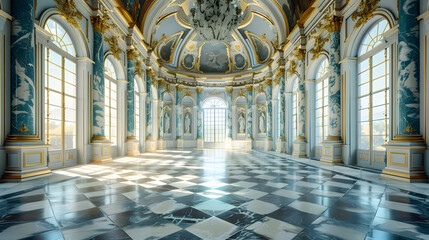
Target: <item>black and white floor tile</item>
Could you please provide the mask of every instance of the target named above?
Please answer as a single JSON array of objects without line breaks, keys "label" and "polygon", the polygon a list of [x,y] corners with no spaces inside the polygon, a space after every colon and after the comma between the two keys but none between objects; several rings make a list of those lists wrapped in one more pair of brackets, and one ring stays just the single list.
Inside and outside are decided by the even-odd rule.
[{"label": "black and white floor tile", "polygon": [[294,160],[288,156],[253,151],[249,153],[218,150],[197,150],[193,151],[164,151],[143,154],[137,157],[124,157],[101,164],[82,165],[55,171],[51,176],[22,183],[0,183],[0,239],[207,239],[421,239],[429,239],[429,195],[402,189],[382,182],[368,181]]}]

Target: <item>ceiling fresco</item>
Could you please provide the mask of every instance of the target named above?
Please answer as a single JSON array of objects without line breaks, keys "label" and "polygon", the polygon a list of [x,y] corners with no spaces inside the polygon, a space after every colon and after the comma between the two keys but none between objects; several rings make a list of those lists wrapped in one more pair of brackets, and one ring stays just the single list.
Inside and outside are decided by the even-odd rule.
[{"label": "ceiling fresco", "polygon": [[[203,42],[195,41],[195,34],[190,25],[190,10],[193,6],[195,0],[173,0],[166,2],[158,0],[116,0],[121,2],[142,31],[148,44],[157,56],[159,64],[172,71],[202,74],[226,74],[244,71],[251,71],[269,64],[276,51],[284,44],[289,33],[295,26],[306,10],[310,8],[315,0],[276,0],[272,1],[262,0],[240,0],[240,4],[243,11],[243,20],[232,34],[234,41],[230,42]],[[147,19],[148,12],[156,11],[156,14]],[[273,14],[275,10],[277,15]]]},{"label": "ceiling fresco", "polygon": [[302,16],[307,9],[309,9],[315,0],[276,0],[281,7],[283,11],[286,16],[290,32],[295,27],[298,21]]}]

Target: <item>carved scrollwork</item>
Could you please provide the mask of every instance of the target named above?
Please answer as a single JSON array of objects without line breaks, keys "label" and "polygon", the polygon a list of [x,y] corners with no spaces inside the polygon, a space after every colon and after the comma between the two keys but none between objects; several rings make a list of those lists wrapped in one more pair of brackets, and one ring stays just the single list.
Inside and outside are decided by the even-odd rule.
[{"label": "carved scrollwork", "polygon": [[378,7],[378,2],[379,4],[380,0],[362,0],[358,6],[358,7],[357,11],[352,14],[351,17],[353,21],[356,21],[354,28],[358,28],[366,23],[370,19],[373,17],[374,13]]},{"label": "carved scrollwork", "polygon": [[80,25],[78,21],[82,20],[83,15],[77,10],[74,0],[53,0],[59,5],[55,7],[67,21],[69,24],[76,28],[80,28]]},{"label": "carved scrollwork", "polygon": [[108,44],[110,48],[110,51],[115,58],[120,61],[121,60],[120,55],[122,52],[122,51],[119,46],[118,39],[119,37],[117,36],[113,36],[115,37],[108,38],[105,40]]}]

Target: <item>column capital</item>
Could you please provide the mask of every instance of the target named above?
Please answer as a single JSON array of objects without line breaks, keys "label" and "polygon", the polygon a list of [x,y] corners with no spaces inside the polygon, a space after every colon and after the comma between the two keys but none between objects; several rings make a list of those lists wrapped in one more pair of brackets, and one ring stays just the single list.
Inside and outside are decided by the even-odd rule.
[{"label": "column capital", "polygon": [[176,86],[176,91],[180,91],[179,92],[183,91],[183,85],[179,85],[181,84],[177,85]]},{"label": "column capital", "polygon": [[341,26],[343,21],[343,16],[333,15],[331,16],[326,18],[325,22],[321,29],[326,30],[331,33],[334,32],[339,31],[341,30]]},{"label": "column capital", "polygon": [[198,94],[200,94],[204,91],[204,87],[197,87],[196,90]]},{"label": "column capital", "polygon": [[103,35],[107,29],[108,30],[111,27],[109,23],[105,20],[107,20],[105,16],[98,15],[96,16],[91,16],[91,21],[93,28],[94,31],[101,32]]},{"label": "column capital", "polygon": [[132,49],[127,49],[127,59],[130,60],[137,60],[139,56],[139,55],[138,51],[134,48],[130,48]]},{"label": "column capital", "polygon": [[245,85],[245,87],[248,92],[252,92],[253,90],[253,85]]},{"label": "column capital", "polygon": [[231,86],[226,86],[225,89],[228,94],[231,94],[233,91],[233,87]]}]

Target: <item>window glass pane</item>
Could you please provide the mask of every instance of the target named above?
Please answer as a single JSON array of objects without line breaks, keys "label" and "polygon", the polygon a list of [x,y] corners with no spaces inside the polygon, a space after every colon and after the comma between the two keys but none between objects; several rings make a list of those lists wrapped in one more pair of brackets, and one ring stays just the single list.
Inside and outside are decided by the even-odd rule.
[{"label": "window glass pane", "polygon": [[48,31],[49,33],[53,35],[54,43],[56,45],[64,51],[68,53],[73,56],[75,56],[75,51],[70,37],[67,33],[65,29],[58,23],[52,19],[48,19],[48,20],[45,25],[44,29]]}]

